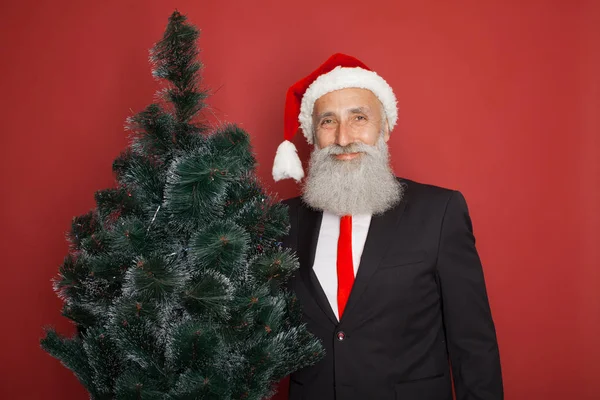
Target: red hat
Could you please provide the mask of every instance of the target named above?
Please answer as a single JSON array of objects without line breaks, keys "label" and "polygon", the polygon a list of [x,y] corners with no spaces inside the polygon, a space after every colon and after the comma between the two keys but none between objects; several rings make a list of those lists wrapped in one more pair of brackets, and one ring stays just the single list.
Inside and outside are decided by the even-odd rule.
[{"label": "red hat", "polygon": [[313,142],[312,113],[316,100],[325,94],[337,90],[347,88],[361,88],[371,90],[378,98],[384,107],[390,131],[395,127],[397,120],[397,101],[392,89],[387,82],[358,59],[341,53],[333,55],[314,71],[291,86],[287,91],[284,115],[284,140],[277,149],[272,172],[275,181],[290,178],[300,181],[304,175],[303,169],[295,147],[291,141],[300,127],[309,144]]}]

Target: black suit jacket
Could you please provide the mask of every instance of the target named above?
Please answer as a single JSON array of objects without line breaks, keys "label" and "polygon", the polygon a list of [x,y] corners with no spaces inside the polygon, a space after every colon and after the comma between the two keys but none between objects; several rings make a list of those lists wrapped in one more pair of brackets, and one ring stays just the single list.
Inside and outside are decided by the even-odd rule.
[{"label": "black suit jacket", "polygon": [[323,341],[326,357],[316,365],[299,370],[290,376],[289,400],[363,400],[367,399],[430,400],[452,400],[450,362],[457,400],[503,399],[503,390],[499,353],[494,325],[488,301],[481,262],[476,249],[472,226],[465,199],[460,192],[399,178],[405,189],[404,198],[396,207],[372,219],[354,285],[342,317],[338,322],[312,268],[318,237],[322,213],[310,209],[298,198],[286,200],[289,210],[291,229],[283,244],[297,252],[300,268],[288,283],[302,304],[304,320],[310,331]]}]

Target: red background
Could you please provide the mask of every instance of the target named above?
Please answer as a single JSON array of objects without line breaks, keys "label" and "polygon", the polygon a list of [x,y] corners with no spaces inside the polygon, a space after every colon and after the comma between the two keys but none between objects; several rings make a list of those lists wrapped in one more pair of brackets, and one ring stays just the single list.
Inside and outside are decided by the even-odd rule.
[{"label": "red background", "polygon": [[[600,399],[600,377],[599,214],[600,2],[596,1],[339,1],[305,0],[301,2],[273,1],[2,1],[3,31],[0,39],[2,204],[0,208],[3,264],[1,284],[0,399],[85,399],[86,393],[71,373],[38,347],[43,325],[54,324],[64,333],[73,329],[60,314],[60,304],[49,283],[68,248],[64,238],[72,217],[92,209],[94,191],[113,185],[111,162],[128,143],[123,128],[125,118],[149,105],[158,86],[150,74],[146,51],[161,37],[169,15],[176,7],[200,27],[206,85],[215,91],[210,103],[217,119],[240,123],[251,135],[260,166],[258,172],[271,191],[285,198],[299,191],[293,182],[274,184],[269,175],[274,152],[282,137],[284,95],[287,87],[337,51],[355,55],[381,74],[396,89],[401,119],[389,142],[397,175],[462,190],[469,203],[499,339],[507,399]],[[309,149],[298,139],[302,155]]]}]

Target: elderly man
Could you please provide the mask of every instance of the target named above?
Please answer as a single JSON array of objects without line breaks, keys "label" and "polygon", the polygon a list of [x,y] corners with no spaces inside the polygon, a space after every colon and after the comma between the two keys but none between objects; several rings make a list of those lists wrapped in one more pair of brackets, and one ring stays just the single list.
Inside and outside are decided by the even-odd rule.
[{"label": "elderly man", "polygon": [[286,99],[285,138],[276,155],[273,171],[276,180],[291,177],[299,180],[303,178],[301,163],[290,140],[300,126],[308,142],[314,143],[302,196],[288,200],[291,229],[283,244],[297,251],[301,267],[289,283],[302,305],[305,321],[310,331],[322,340],[327,355],[318,364],[298,371],[290,376],[289,399],[326,400],[392,399],[407,400],[452,400],[451,370],[457,400],[502,399],[503,391],[499,352],[481,265],[465,198],[457,191],[395,177],[390,167],[387,143],[397,120],[396,99],[390,85],[354,57],[336,53],[311,74],[290,87]]}]

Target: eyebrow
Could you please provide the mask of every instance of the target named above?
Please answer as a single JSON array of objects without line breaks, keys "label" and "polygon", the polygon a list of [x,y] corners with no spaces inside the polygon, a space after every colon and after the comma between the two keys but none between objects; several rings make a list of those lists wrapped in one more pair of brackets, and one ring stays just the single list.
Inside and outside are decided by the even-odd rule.
[{"label": "eyebrow", "polygon": [[[367,107],[355,107],[350,109],[349,108],[349,113],[354,114],[368,114],[370,109]],[[319,121],[326,117],[336,116],[334,115],[336,114],[332,111],[326,111],[322,113],[321,113],[316,116],[316,120]]]},{"label": "eyebrow", "polygon": [[324,118],[326,117],[330,117],[335,115],[335,113],[331,111],[327,111],[322,113],[321,113],[316,116],[316,120],[319,121]]},{"label": "eyebrow", "polygon": [[369,108],[367,107],[357,107],[349,110],[349,112],[353,114],[357,114],[361,113],[364,114],[368,114],[369,112]]}]

